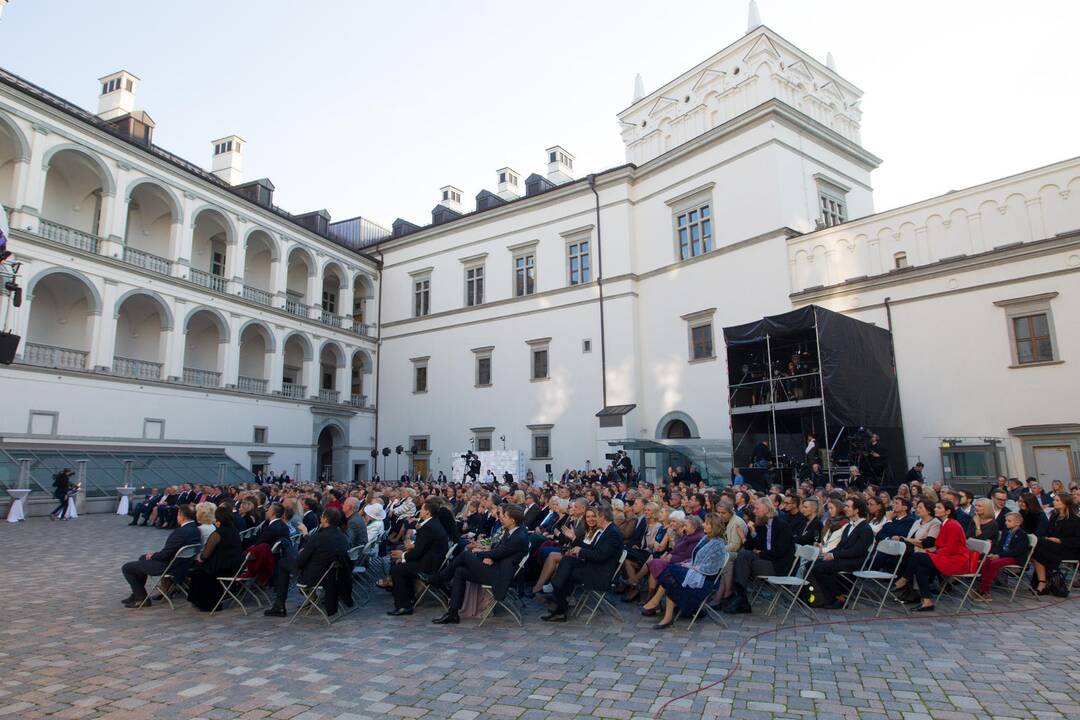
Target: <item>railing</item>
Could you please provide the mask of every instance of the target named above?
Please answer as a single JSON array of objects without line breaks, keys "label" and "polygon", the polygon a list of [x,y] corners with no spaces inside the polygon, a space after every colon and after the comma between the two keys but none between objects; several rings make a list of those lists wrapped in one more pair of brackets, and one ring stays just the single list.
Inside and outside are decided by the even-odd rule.
[{"label": "railing", "polygon": [[339,392],[331,389],[320,389],[319,392],[318,399],[323,402],[334,403],[338,403]]},{"label": "railing", "polygon": [[147,252],[126,246],[125,245],[123,255],[123,260],[128,263],[151,271],[165,275],[169,275],[171,270],[171,261]]},{"label": "railing", "polygon": [[162,376],[163,367],[162,363],[132,359],[118,356],[114,358],[112,371],[114,375],[139,379],[160,380]]},{"label": "railing", "polygon": [[96,235],[47,220],[40,219],[40,234],[47,239],[90,252],[97,254],[100,240]]},{"label": "railing", "polygon": [[374,326],[369,324],[354,323],[352,330],[353,333],[361,336],[374,337],[375,335],[374,330]]},{"label": "railing", "polygon": [[226,278],[200,270],[192,268],[190,271],[189,279],[193,282],[200,285],[219,292],[226,292]]},{"label": "railing", "polygon": [[192,385],[202,387],[220,387],[221,373],[213,371],[185,367],[183,370],[183,375],[182,379],[184,384]]},{"label": "railing", "polygon": [[309,310],[309,306],[301,302],[286,298],[285,307],[286,312],[302,317],[308,317]]},{"label": "railing", "polygon": [[268,385],[268,380],[242,376],[238,376],[237,389],[244,392],[257,393],[266,393]]},{"label": "railing", "polygon": [[328,311],[322,310],[319,317],[321,323],[332,327],[339,328],[342,326],[342,318]]},{"label": "railing", "polygon": [[81,370],[86,370],[89,352],[27,342],[24,347],[23,362],[26,364],[44,367]]},{"label": "railing", "polygon": [[272,305],[272,300],[273,296],[270,292],[244,284],[242,292],[243,298],[268,306]]},{"label": "railing", "polygon": [[352,394],[347,404],[357,407],[366,407],[366,397],[362,395]]},{"label": "railing", "polygon": [[286,397],[297,399],[306,399],[306,385],[296,384],[288,382],[283,382],[282,387],[281,394]]}]

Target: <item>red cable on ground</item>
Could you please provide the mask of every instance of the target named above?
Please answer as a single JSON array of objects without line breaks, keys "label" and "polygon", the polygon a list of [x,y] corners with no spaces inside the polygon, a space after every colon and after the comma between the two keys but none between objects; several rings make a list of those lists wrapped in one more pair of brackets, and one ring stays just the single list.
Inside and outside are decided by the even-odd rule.
[{"label": "red cable on ground", "polygon": [[654,713],[654,717],[659,717],[669,705],[677,701],[710,689],[724,683],[731,678],[741,665],[743,650],[749,642],[763,636],[785,630],[795,630],[840,625],[865,624],[887,621],[934,621],[955,618],[983,617],[1027,612],[1051,608],[1068,602],[1070,598],[1064,598],[1032,608],[1015,608],[1004,610],[995,610],[983,612],[968,612],[953,615],[886,617],[838,620],[825,622],[803,623],[790,626],[780,625],[762,630],[747,637],[735,649],[735,661],[728,673],[718,680],[682,694],[670,698]]}]

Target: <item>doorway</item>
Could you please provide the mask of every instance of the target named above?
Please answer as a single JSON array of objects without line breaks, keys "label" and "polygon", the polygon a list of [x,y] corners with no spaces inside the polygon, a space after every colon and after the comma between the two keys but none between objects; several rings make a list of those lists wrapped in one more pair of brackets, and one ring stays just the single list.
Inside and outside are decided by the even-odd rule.
[{"label": "doorway", "polygon": [[1074,475],[1070,448],[1066,446],[1035,446],[1034,452],[1036,475],[1040,485],[1044,490],[1049,489],[1051,481],[1059,480],[1067,486]]},{"label": "doorway", "polygon": [[429,464],[427,458],[415,458],[413,461],[413,468],[414,478],[418,473],[422,479],[425,479],[429,471]]},{"label": "doorway", "polygon": [[332,427],[326,427],[320,433],[318,437],[317,448],[317,477],[320,482],[332,482],[334,479],[334,465],[333,461],[334,447],[334,433]]}]

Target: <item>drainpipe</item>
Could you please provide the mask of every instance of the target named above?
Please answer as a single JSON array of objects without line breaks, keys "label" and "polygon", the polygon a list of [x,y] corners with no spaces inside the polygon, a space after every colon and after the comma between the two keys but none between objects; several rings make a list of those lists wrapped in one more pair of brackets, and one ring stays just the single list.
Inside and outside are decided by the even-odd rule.
[{"label": "drainpipe", "polygon": [[890,303],[891,297],[884,297],[883,302],[887,317],[887,327],[890,333],[892,332],[892,320]]},{"label": "drainpipe", "polygon": [[590,174],[586,177],[589,187],[595,196],[595,211],[597,263],[597,282],[599,297],[600,342],[602,377],[602,392],[603,408],[608,407],[606,385],[606,344],[604,306],[603,281],[602,248],[600,212],[600,201],[595,182],[596,178],[595,174]]},{"label": "drainpipe", "polygon": [[[376,344],[375,373],[374,380],[375,384],[374,393],[375,408],[373,449],[378,450],[379,422],[379,412],[380,404],[379,399],[381,364],[381,323],[384,255],[380,249],[377,262],[378,282],[378,305],[376,321],[377,325]],[[378,471],[373,467],[373,473]],[[377,457],[375,463],[377,467]]]}]

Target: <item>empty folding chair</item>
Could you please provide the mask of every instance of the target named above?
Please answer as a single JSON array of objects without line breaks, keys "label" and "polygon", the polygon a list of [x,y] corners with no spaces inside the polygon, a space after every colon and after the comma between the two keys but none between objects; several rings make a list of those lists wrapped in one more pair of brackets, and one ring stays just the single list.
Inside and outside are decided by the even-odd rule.
[{"label": "empty folding chair", "polygon": [[[1080,577],[1080,560],[1064,560],[1060,562],[1061,572],[1065,575],[1066,581],[1066,588],[1072,589],[1075,584],[1078,577]],[[1073,569],[1071,573],[1072,574],[1066,573],[1066,567],[1071,566]]]},{"label": "empty folding chair", "polygon": [[320,602],[322,598],[322,588],[328,577],[339,569],[339,562],[334,562],[327,569],[316,583],[312,585],[297,584],[297,588],[303,598],[301,604],[289,621],[290,626],[301,614],[309,614],[312,610],[317,611],[328,625],[333,623],[323,608]]},{"label": "empty folding chair", "polygon": [[523,613],[524,607],[520,598],[512,590],[513,583],[523,570],[531,555],[527,551],[519,562],[505,594],[502,599],[496,599],[492,585],[482,585],[481,589],[490,601],[481,616],[478,626],[482,626],[487,619],[492,615],[496,607],[502,607],[512,616],[519,626],[523,626]]},{"label": "empty folding chair", "polygon": [[[710,601],[716,596],[715,588],[714,591],[705,596],[693,616],[688,626],[688,630],[692,629],[697,619],[703,612],[709,617],[725,628],[729,627],[723,613],[718,611],[710,605]],[[728,565],[733,561],[734,553],[727,553],[724,564],[717,575],[715,581],[717,585],[722,577]]]},{"label": "empty folding chair", "polygon": [[602,590],[594,590],[584,589],[581,598],[577,601],[572,615],[577,616],[592,606],[585,624],[590,624],[597,611],[602,608],[616,620],[622,622],[623,618],[617,608],[607,600],[607,593],[619,574],[627,556],[627,552],[624,548],[617,564],[616,569],[607,586]]},{"label": "empty folding chair", "polygon": [[[137,607],[142,608],[153,593],[159,590],[161,595],[169,605],[174,611],[176,606],[172,603],[170,595],[174,588],[187,597],[187,590],[183,583],[175,582],[175,570],[179,563],[188,562],[192,560],[198,555],[202,548],[201,544],[191,544],[180,548],[166,566],[162,574],[156,578],[153,585]],[[173,581],[169,592],[161,591],[160,584],[166,579]]]},{"label": "empty folding chair", "polygon": [[793,566],[793,572],[800,561],[805,561],[806,569],[803,577],[793,574],[786,576],[765,576],[761,579],[776,591],[773,599],[769,605],[765,615],[771,615],[783,597],[787,596],[791,600],[780,624],[785,623],[792,609],[797,608],[812,618],[817,617],[813,610],[801,597],[801,591],[809,585],[809,578],[815,565],[821,554],[820,547],[805,545],[797,545],[795,549],[796,555],[796,562]]},{"label": "empty folding chair", "polygon": [[[1010,597],[1010,602],[1014,602],[1017,593],[1020,587],[1024,584],[1026,573],[1031,564],[1031,560],[1038,542],[1038,537],[1034,534],[1028,534],[1029,549],[1022,565],[1015,564],[1003,567],[1000,571],[999,576],[1004,575],[1014,579],[1014,583]],[[1035,594],[1033,588],[1031,594]]]},{"label": "empty folding chair", "polygon": [[947,576],[942,581],[940,590],[935,598],[935,605],[944,593],[956,584],[964,590],[955,613],[959,613],[967,602],[981,573],[982,567],[991,548],[991,541],[968,538],[966,544],[968,550],[979,553],[979,562],[974,572]]},{"label": "empty folding chair", "polygon": [[[875,616],[879,616],[886,602],[891,596],[891,584],[898,578],[899,568],[903,559],[906,543],[898,540],[884,540],[878,543],[869,563],[864,569],[855,571],[851,574],[854,581],[852,592],[848,597],[849,609],[855,609],[864,592],[872,599],[879,600]],[[891,566],[889,570],[873,570],[874,560],[878,556],[895,557],[895,562],[888,561]],[[910,612],[903,603],[897,603],[905,613]],[[874,593],[880,594],[875,598]]]},{"label": "empty folding chair", "polygon": [[413,605],[414,609],[419,606],[424,597],[430,594],[433,599],[434,599],[443,607],[444,611],[449,609],[449,599],[445,593],[439,588],[430,583],[445,568],[452,558],[457,548],[457,544],[451,544],[442,562],[439,567],[433,575],[429,577],[418,577],[417,581],[421,583],[423,588]]},{"label": "empty folding chair", "polygon": [[222,607],[226,598],[233,600],[240,608],[246,616],[247,611],[242,598],[250,593],[255,599],[257,607],[261,607],[261,603],[256,595],[251,591],[251,585],[255,582],[249,573],[250,554],[245,553],[244,558],[236,573],[232,576],[226,576],[217,578],[223,589],[222,595],[211,611],[211,615]]}]

